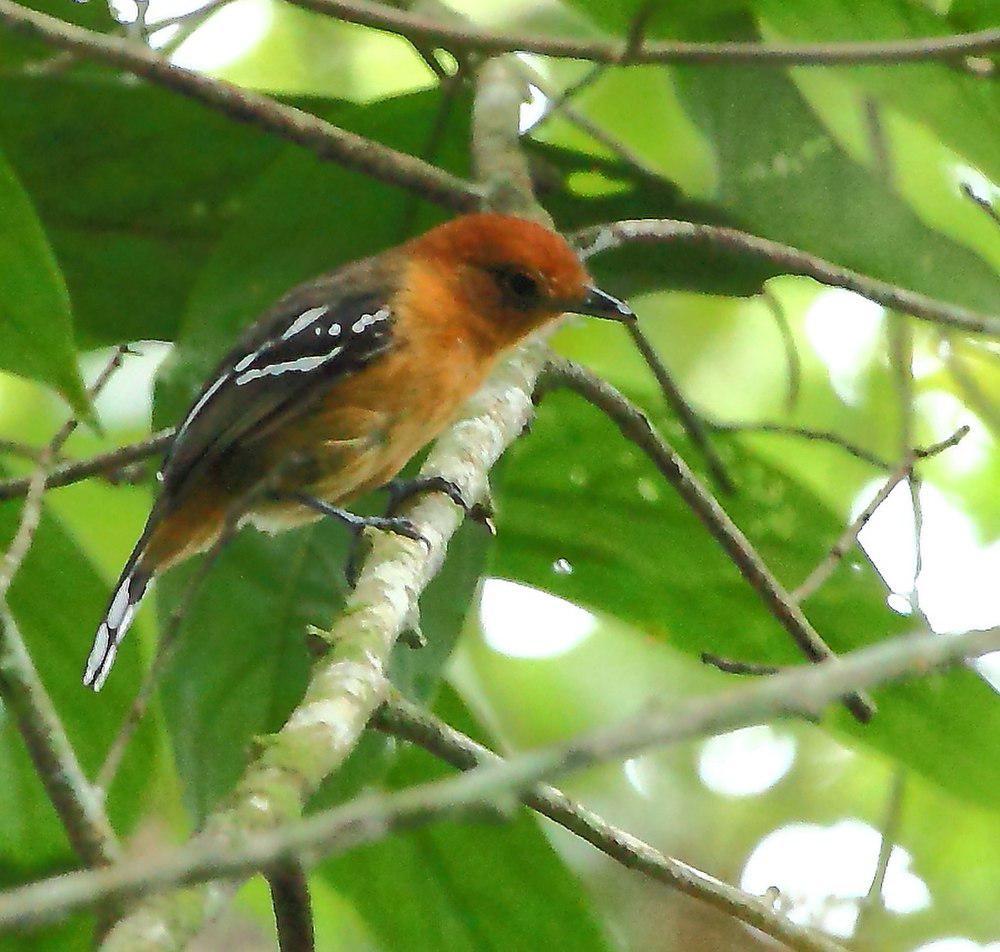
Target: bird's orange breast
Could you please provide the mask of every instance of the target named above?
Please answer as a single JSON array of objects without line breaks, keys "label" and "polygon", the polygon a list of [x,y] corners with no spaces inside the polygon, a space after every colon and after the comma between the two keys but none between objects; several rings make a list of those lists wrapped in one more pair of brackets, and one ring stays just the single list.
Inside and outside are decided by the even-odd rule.
[{"label": "bird's orange breast", "polygon": [[403,293],[392,303],[395,336],[390,350],[370,365],[333,385],[314,409],[288,424],[287,431],[272,443],[284,454],[296,453],[315,460],[316,477],[307,484],[282,487],[312,493],[333,502],[344,502],[385,484],[456,417],[466,400],[479,388],[493,366],[495,353],[484,351],[483,344],[468,331],[469,322],[453,312],[455,304],[434,286],[433,277],[426,277],[416,265]]}]

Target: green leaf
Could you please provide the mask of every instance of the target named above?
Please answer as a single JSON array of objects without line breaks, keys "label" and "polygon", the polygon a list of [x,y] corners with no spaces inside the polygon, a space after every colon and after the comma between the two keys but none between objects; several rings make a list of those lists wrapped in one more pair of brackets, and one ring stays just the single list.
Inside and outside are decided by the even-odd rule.
[{"label": "green leaf", "polygon": [[[1000,179],[1000,85],[944,62],[842,67],[836,72],[855,87],[923,123],[995,181]],[[894,0],[873,3],[862,0],[811,0],[807,3],[788,3],[781,0],[753,0],[751,8],[783,37],[807,42],[888,40],[946,35],[951,32],[948,22],[921,5]]]},{"label": "green leaf", "polygon": [[[318,872],[354,903],[386,949],[433,950],[533,950],[547,947],[580,950],[604,950],[610,947],[578,883],[549,844],[534,818],[521,809],[507,822],[447,820],[354,850],[322,865]],[[418,749],[406,748],[401,753],[388,781],[389,789],[399,789],[447,775],[449,770]],[[445,690],[437,706],[438,713],[453,726],[471,735],[481,733],[468,710],[450,690]]]},{"label": "green leaf", "polygon": [[[110,5],[105,3],[69,3],[62,0],[27,0],[22,5],[69,23],[102,33],[110,33],[120,25],[111,14]],[[6,72],[25,63],[45,63],[61,55],[43,40],[28,36],[18,31],[5,27],[0,32],[0,62]],[[5,86],[11,77],[4,75]],[[104,67],[94,67],[96,71]]]},{"label": "green leaf", "polygon": [[[138,651],[123,652],[119,666],[101,694],[96,696],[81,685],[82,671],[93,633],[108,595],[107,587],[57,520],[45,513],[23,565],[10,591],[9,604],[37,669],[51,697],[85,773],[94,777],[131,701],[140,665]],[[0,824],[0,865],[22,880],[75,865],[66,837],[35,773],[15,725],[8,714],[0,708]],[[127,833],[143,808],[143,792],[157,768],[152,720],[133,739],[108,802],[109,817],[120,833]],[[0,548],[6,549],[19,521],[19,505],[7,503],[0,508]]]},{"label": "green leaf", "polygon": [[[278,728],[302,693],[307,673],[306,624],[327,627],[342,603],[343,572],[349,536],[342,526],[326,522],[277,538],[245,532],[220,559],[187,617],[184,634],[163,686],[164,706],[188,805],[198,818],[232,785],[246,761],[251,736]],[[211,367],[241,329],[293,284],[352,259],[396,243],[438,211],[419,207],[403,192],[370,182],[294,148],[287,148],[246,194],[243,206],[205,264],[192,297],[167,382],[157,390],[155,416],[164,423],[176,421]],[[485,540],[478,527],[470,527],[456,540],[450,560],[423,600],[422,624],[431,646],[416,653],[403,647],[393,667],[397,683],[419,698],[432,690],[459,631],[484,558]],[[423,93],[336,113],[338,123],[402,149],[419,152],[425,145],[441,101],[437,94]],[[437,143],[436,162],[461,173],[466,159],[466,112],[456,106]],[[320,799],[329,800],[372,780],[385,763],[370,743]],[[180,569],[163,579],[158,602],[162,619],[184,591],[186,573]]]},{"label": "green leaf", "polygon": [[30,201],[12,169],[0,153],[0,368],[55,386],[78,412],[88,413],[87,401],[76,363],[69,300],[63,280]]},{"label": "green leaf", "polygon": [[60,78],[4,78],[6,95],[0,98],[0,142],[32,196],[66,277],[82,344],[88,346],[144,339],[174,340],[190,289],[213,245],[238,214],[247,184],[285,147],[277,140],[156,87]]},{"label": "green leaf", "polygon": [[[802,663],[796,648],[726,556],[637,449],[622,441],[611,423],[570,395],[559,395],[544,402],[531,435],[512,448],[508,474],[500,494],[499,537],[493,573],[546,589],[584,606],[629,622],[695,657],[704,651],[777,664]],[[1000,733],[1000,709],[990,688],[971,671],[961,670],[884,688],[876,693],[880,712],[868,727],[857,726],[842,710],[830,716],[828,725],[888,754],[963,797],[995,808],[1000,806],[1000,750],[991,755],[981,746]],[[810,492],[732,441],[717,439],[739,491],[725,501],[727,509],[780,579],[792,588],[806,576],[842,531],[842,523]],[[865,558],[852,553],[830,580],[805,606],[807,614],[835,651],[844,652],[913,630],[914,624],[887,609],[885,587]],[[656,421],[686,459],[698,456],[672,422],[655,413]],[[558,559],[568,560],[573,572],[559,575],[552,567]]]},{"label": "green leaf", "polygon": [[[542,186],[540,197],[561,231],[570,232],[588,225],[632,218],[664,217],[718,224],[734,224],[718,206],[685,199],[673,183],[657,177],[641,175],[619,160],[602,158],[553,145],[532,143],[530,148]],[[669,245],[637,245],[605,253],[588,263],[598,280],[613,275],[615,293],[626,296],[662,289],[698,291],[704,293],[746,296],[757,294],[766,279],[780,272],[767,264],[747,258],[726,258],[726,267],[720,267],[718,255],[689,244],[680,243]]]},{"label": "green leaf", "polygon": [[[682,102],[716,152],[716,187],[709,217],[693,212],[692,220],[725,220],[741,228],[810,251],[848,267],[937,298],[993,313],[1000,290],[1000,278],[980,256],[931,228],[879,178],[843,152],[784,71],[751,67],[714,65],[709,70],[699,66],[669,67]],[[742,2],[691,6],[663,5],[650,23],[650,35],[711,41],[759,39],[741,10]],[[616,79],[617,98],[594,101],[587,114],[601,126],[620,112],[620,102],[656,94],[670,107],[674,91],[652,83],[644,71],[627,87],[626,80]],[[608,31],[623,32],[642,4],[607,5],[588,0],[572,1]],[[997,156],[986,110],[976,125],[965,97],[953,111],[967,132],[964,139]],[[885,77],[883,85],[913,100],[922,99],[924,84],[894,80],[896,67],[871,67]],[[736,256],[705,256],[705,270],[724,273],[740,263]],[[630,249],[615,261],[627,280],[632,259],[639,260],[648,252]],[[934,86],[926,98],[947,111],[954,97],[941,95]],[[927,64],[932,79],[953,73],[946,67]],[[781,5],[811,18],[812,4]],[[642,218],[663,214],[655,202],[647,205]],[[664,264],[681,249],[671,245],[660,261]],[[841,67],[835,75],[855,75]],[[660,287],[679,287],[666,279]]]},{"label": "green leaf", "polygon": [[709,71],[678,67],[682,94],[696,119],[715,144],[719,157],[720,203],[750,231],[814,252],[845,266],[940,299],[991,312],[1000,293],[1000,278],[981,258],[925,227],[912,211],[871,173],[849,159],[815,118],[792,83],[778,72],[756,71],[751,82],[745,69],[721,67]]},{"label": "green leaf", "polygon": [[[344,549],[343,532],[333,525],[320,525],[273,539],[246,532],[231,544],[207,577],[185,618],[178,645],[161,684],[163,709],[188,810],[199,821],[239,777],[253,738],[278,729],[304,691],[309,665],[306,637],[307,624],[326,625],[342,594],[337,557]],[[191,565],[170,572],[160,583],[157,604],[161,627],[188,588]]]},{"label": "green leaf", "polygon": [[992,0],[955,0],[948,6],[947,17],[957,31],[976,31],[995,27],[997,23],[997,17],[996,8]]}]

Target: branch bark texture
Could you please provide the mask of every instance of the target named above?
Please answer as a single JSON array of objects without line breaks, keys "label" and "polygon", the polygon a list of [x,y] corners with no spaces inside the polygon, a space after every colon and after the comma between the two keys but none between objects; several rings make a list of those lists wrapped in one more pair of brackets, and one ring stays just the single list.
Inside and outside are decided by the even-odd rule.
[{"label": "branch bark texture", "polygon": [[851,290],[890,309],[901,311],[923,320],[971,333],[981,333],[1000,338],[1000,317],[981,313],[956,305],[948,304],[842,267],[799,249],[731,228],[669,219],[638,219],[622,221],[586,228],[569,237],[584,258],[631,243],[658,243],[682,241],[708,245],[730,253],[752,256],[771,262],[786,273],[811,277],[821,283]]},{"label": "branch bark texture", "polygon": [[[248,834],[237,842],[216,842],[204,837],[161,858],[132,860],[107,868],[71,873],[10,891],[0,896],[0,930],[46,922],[70,911],[108,900],[129,900],[176,886],[224,877],[229,882],[295,857],[307,865],[401,830],[497,803],[511,793],[522,794],[544,778],[635,755],[645,750],[748,726],[786,715],[817,717],[838,698],[902,677],[925,674],[940,667],[970,660],[1000,649],[1000,628],[948,636],[927,633],[892,639],[813,666],[798,667],[742,687],[668,707],[649,707],[641,716],[562,745],[521,754],[506,761],[483,763],[460,776],[418,785],[390,795],[370,795],[278,829]],[[176,948],[177,934],[164,931],[169,924],[152,920],[129,949]]]},{"label": "branch bark texture", "polygon": [[877,62],[887,64],[919,60],[952,59],[970,55],[991,53],[1000,47],[1000,28],[971,33],[889,41],[835,42],[816,44],[765,44],[750,42],[707,43],[672,41],[643,41],[583,40],[486,30],[471,26],[459,26],[365,0],[292,0],[296,5],[345,20],[457,52],[506,53],[519,51],[617,65],[653,63],[741,64],[765,66],[807,65],[828,65]]}]

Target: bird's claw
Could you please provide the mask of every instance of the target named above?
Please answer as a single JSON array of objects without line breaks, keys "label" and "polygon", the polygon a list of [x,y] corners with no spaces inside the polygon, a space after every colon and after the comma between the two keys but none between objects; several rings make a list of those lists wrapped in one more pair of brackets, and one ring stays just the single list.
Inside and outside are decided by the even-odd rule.
[{"label": "bird's claw", "polygon": [[492,535],[496,536],[496,530],[492,500],[488,494],[484,500],[473,503],[467,502],[461,489],[453,482],[445,477],[437,475],[415,477],[407,480],[393,479],[386,486],[389,493],[389,505],[387,511],[390,514],[397,512],[404,502],[416,495],[426,492],[441,492],[462,509],[468,518],[483,525]]},{"label": "bird's claw", "polygon": [[423,535],[412,521],[404,517],[392,516],[360,516],[353,527],[360,534],[364,529],[371,528],[392,533],[422,543],[425,547],[430,548],[429,540]]}]

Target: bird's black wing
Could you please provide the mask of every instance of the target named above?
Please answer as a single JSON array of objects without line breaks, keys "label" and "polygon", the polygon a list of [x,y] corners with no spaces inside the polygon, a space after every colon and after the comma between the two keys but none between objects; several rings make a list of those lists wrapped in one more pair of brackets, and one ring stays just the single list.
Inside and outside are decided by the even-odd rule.
[{"label": "bird's black wing", "polygon": [[362,280],[352,281],[350,273],[300,286],[279,302],[220,363],[178,426],[177,435],[162,468],[163,496],[171,496],[181,491],[194,472],[286,414],[307,406],[312,399],[320,397],[334,382],[359,370],[390,348],[393,338],[392,288],[361,273]]}]

